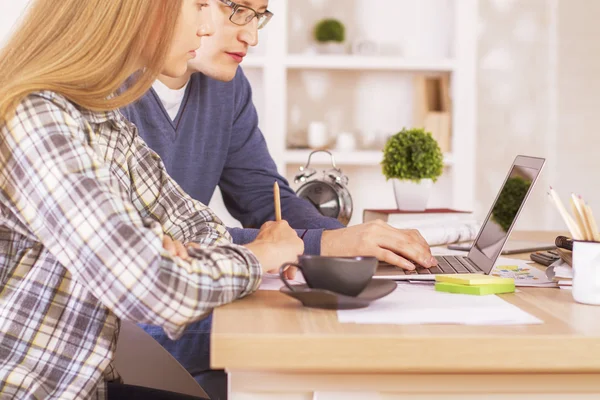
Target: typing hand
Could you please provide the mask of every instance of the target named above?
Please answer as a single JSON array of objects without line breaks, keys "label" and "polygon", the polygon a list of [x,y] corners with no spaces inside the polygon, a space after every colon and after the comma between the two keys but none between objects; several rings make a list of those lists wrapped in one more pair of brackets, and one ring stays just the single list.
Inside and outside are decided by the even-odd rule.
[{"label": "typing hand", "polygon": [[374,256],[380,260],[407,270],[414,270],[415,266],[409,259],[426,268],[437,266],[437,261],[432,255],[428,244],[417,230],[402,230],[394,228],[381,220],[374,221],[341,229],[327,231],[323,232],[321,243],[321,255],[334,256]]},{"label": "typing hand", "polygon": [[[279,267],[286,262],[295,262],[298,256],[304,252],[304,243],[286,221],[268,221],[262,226],[256,239],[245,246],[253,252],[260,262],[263,268],[263,272],[278,272]],[[289,279],[294,279],[296,272],[296,268],[288,268],[285,276]]]}]

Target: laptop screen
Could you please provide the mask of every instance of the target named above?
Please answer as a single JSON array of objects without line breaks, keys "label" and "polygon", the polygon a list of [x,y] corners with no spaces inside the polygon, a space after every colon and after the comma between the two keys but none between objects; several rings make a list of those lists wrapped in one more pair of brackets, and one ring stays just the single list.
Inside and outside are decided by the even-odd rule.
[{"label": "laptop screen", "polygon": [[485,267],[484,272],[489,272],[498,257],[527,198],[544,164],[544,160],[532,157],[517,156],[494,202],[468,256],[482,268],[482,262]]}]

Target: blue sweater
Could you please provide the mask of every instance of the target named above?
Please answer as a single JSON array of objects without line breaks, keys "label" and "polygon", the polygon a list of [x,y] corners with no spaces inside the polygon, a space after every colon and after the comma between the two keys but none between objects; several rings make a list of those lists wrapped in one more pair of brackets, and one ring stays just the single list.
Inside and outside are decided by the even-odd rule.
[{"label": "blue sweater", "polygon": [[281,196],[282,216],[303,238],[305,245],[305,254],[320,254],[320,242],[323,229],[336,229],[344,226],[337,220],[323,216],[308,202],[296,196],[286,180],[277,172],[275,164],[268,151],[264,137],[258,127],[258,116],[252,101],[251,86],[240,67],[232,82],[219,82],[199,73],[193,74],[187,88],[177,117],[173,122],[163,106],[156,92],[152,89],[140,100],[122,110],[125,116],[137,126],[140,134],[150,147],[160,155],[169,173],[187,193],[204,204],[208,204],[217,185],[220,187],[227,210],[246,228],[229,228],[235,243],[245,244],[255,240],[260,225],[269,220],[274,220],[273,185],[276,179],[279,183]]}]

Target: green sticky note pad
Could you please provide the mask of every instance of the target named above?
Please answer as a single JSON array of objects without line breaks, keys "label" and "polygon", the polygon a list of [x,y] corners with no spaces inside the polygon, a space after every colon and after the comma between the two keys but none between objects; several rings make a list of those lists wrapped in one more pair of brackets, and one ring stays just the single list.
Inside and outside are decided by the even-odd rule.
[{"label": "green sticky note pad", "polygon": [[456,284],[473,286],[490,285],[505,284],[509,284],[514,283],[514,278],[506,278],[498,277],[490,275],[478,274],[439,274],[441,275],[436,275],[435,280],[438,282],[452,283]]},{"label": "green sticky note pad", "polygon": [[515,286],[514,281],[510,283],[489,284],[483,285],[463,285],[445,282],[435,282],[435,291],[454,293],[477,295],[485,295],[494,294],[511,293],[515,291]]}]

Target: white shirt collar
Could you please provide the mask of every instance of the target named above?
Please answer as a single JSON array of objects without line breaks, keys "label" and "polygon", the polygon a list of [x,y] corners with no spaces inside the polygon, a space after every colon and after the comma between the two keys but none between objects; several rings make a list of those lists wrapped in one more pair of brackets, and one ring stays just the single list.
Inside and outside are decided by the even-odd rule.
[{"label": "white shirt collar", "polygon": [[157,94],[160,99],[163,106],[167,112],[171,120],[175,120],[176,117],[180,109],[185,93],[189,80],[181,89],[171,89],[164,84],[160,81],[156,80],[153,85],[153,88]]}]

